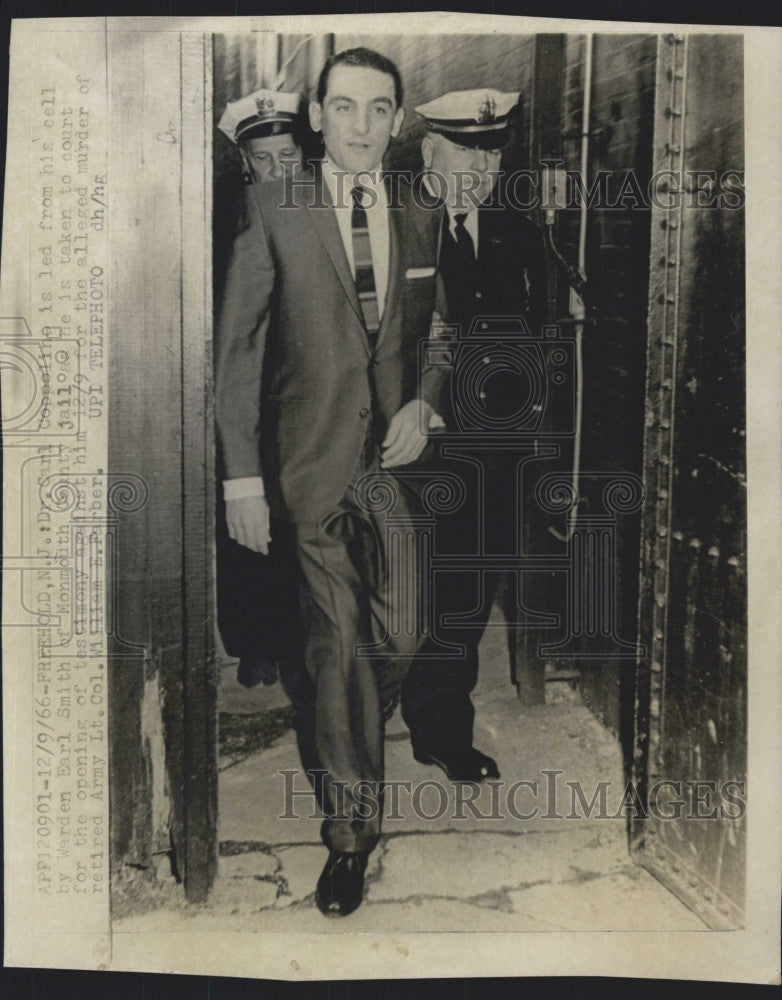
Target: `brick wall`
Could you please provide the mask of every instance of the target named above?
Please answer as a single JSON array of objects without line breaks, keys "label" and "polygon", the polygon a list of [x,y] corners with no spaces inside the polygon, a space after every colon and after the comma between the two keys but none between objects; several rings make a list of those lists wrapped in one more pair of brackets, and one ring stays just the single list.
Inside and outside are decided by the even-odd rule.
[{"label": "brick wall", "polygon": [[[586,270],[598,322],[584,332],[584,385],[582,469],[641,473],[642,459],[647,302],[649,273],[650,212],[646,210],[595,208],[588,213]],[[631,170],[645,191],[651,171],[653,110],[656,58],[656,37],[647,35],[596,35],[593,42],[593,74],[590,130],[600,130],[591,142],[587,184],[602,170],[610,171],[609,194],[615,199]],[[629,732],[632,715],[634,663],[629,661],[583,664],[583,691],[591,708],[616,731]],[[569,170],[579,170],[583,99],[584,37],[570,36],[566,45],[562,119],[564,156]],[[621,637],[632,641],[636,632],[640,516],[635,514],[620,521],[618,583]],[[558,238],[568,258],[577,261],[578,211],[562,213]],[[561,309],[567,310],[566,289],[561,289]]]},{"label": "brick wall", "polygon": [[392,59],[400,69],[405,89],[404,103],[407,111],[401,132],[390,148],[388,160],[391,168],[417,170],[420,166],[420,143],[425,131],[422,120],[413,110],[415,106],[433,99],[449,91],[490,87],[504,91],[521,91],[521,97],[514,140],[506,155],[508,167],[512,169],[521,164],[527,164],[529,110],[525,98],[531,91],[532,55],[535,36],[475,35],[404,36],[336,35],[335,52],[361,45],[373,48]]},{"label": "brick wall", "polygon": [[[585,400],[585,456],[601,461],[610,469],[638,469],[640,462],[642,404],[648,283],[649,210],[595,208],[588,216],[587,269],[593,300],[597,304],[598,326],[586,335],[586,361],[591,370]],[[591,128],[603,130],[591,143],[588,181],[600,170],[610,171],[609,191],[614,198],[631,170],[645,190],[650,174],[656,40],[650,36],[598,36],[594,40]],[[583,39],[570,39],[566,54],[566,84],[563,102],[563,133],[580,133],[582,108]],[[576,211],[563,220],[562,240],[575,255],[578,221]],[[564,152],[568,169],[578,170],[580,159],[580,138],[564,139]],[[599,375],[601,392],[589,391],[590,383],[593,389]],[[628,419],[637,433],[630,433]],[[617,421],[624,433],[617,434]]]}]

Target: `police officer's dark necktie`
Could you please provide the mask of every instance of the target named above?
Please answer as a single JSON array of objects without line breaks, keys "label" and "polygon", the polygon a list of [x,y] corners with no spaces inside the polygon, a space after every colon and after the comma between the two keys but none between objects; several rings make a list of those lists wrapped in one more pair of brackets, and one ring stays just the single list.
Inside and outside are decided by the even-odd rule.
[{"label": "police officer's dark necktie", "polygon": [[363,204],[365,189],[359,185],[352,187],[353,206],[351,220],[355,281],[370,346],[374,348],[379,327],[380,317],[366,211]]},{"label": "police officer's dark necktie", "polygon": [[475,261],[475,247],[471,236],[466,229],[464,224],[467,216],[466,212],[453,215],[455,224],[454,231],[455,240],[464,257],[472,263]]}]

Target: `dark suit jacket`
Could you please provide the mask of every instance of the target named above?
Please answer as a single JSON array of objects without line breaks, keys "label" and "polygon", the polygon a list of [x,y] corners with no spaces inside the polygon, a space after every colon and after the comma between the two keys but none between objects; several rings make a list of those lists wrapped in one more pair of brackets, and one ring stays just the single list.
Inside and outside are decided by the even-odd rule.
[{"label": "dark suit jacket", "polygon": [[[499,342],[505,341],[515,328],[539,340],[546,311],[546,260],[542,237],[537,227],[523,215],[506,204],[501,192],[496,192],[491,202],[478,208],[478,251],[474,266],[466,262],[448,229],[448,217],[444,207],[438,208],[438,310],[447,322],[459,326],[459,340],[466,341],[476,321],[481,320],[481,339],[486,338],[487,356],[491,355],[491,333],[497,332]],[[514,412],[519,394],[525,392],[516,372],[509,370],[506,375],[496,374],[481,388],[486,392],[485,405],[488,410]],[[457,429],[459,422],[454,419],[454,402],[449,396],[445,406],[449,428]],[[524,320],[525,326],[508,321],[519,317]]]},{"label": "dark suit jacket", "polygon": [[[537,387],[529,378],[528,367],[509,364],[503,346],[515,338],[529,342],[528,357],[535,360],[546,311],[546,259],[541,232],[528,218],[508,205],[500,188],[489,203],[479,207],[477,256],[474,265],[467,262],[448,231],[448,219],[445,207],[439,208],[438,275],[443,291],[442,318],[459,327],[459,339],[465,347],[477,344],[483,361],[491,364],[496,354],[501,359],[490,377],[481,383],[482,408],[494,418],[516,413]],[[516,466],[521,451],[510,433],[508,449],[499,448],[496,431],[493,436],[493,447],[487,448],[481,460],[486,491],[482,526],[483,542],[492,551],[515,552],[519,513],[516,492]],[[452,517],[442,521],[440,542],[454,551],[475,552],[479,519],[474,493],[477,483],[470,477],[467,503]],[[472,350],[460,351],[453,382],[443,408],[447,426],[452,435],[461,434],[463,414],[477,403],[472,395],[465,397],[461,373],[472,371]],[[463,462],[453,461],[453,450],[447,455],[448,437],[444,438],[446,455],[437,456],[446,470],[471,477]],[[532,509],[534,498],[528,489],[524,501]],[[480,444],[480,438],[472,438],[474,448]],[[547,409],[543,414],[544,423],[549,420]],[[538,359],[545,364],[543,352]]]},{"label": "dark suit jacket", "polygon": [[[480,297],[469,301],[461,293],[470,291],[447,273],[441,273],[448,304],[448,318],[463,325],[465,335],[473,318],[477,316],[523,316],[529,324],[531,334],[539,336],[546,311],[546,256],[541,232],[526,216],[508,205],[500,188],[490,202],[478,208],[478,249],[476,266]],[[447,225],[445,208],[440,210],[440,226]],[[441,227],[438,257],[441,261],[443,232]]]},{"label": "dark suit jacket", "polygon": [[[428,337],[435,296],[436,214],[417,208],[403,184],[394,200],[399,207],[389,209],[390,253],[387,298],[375,350],[370,350],[357,293],[328,193],[317,170],[299,175],[286,208],[284,182],[248,186],[245,227],[236,240],[229,269],[218,333],[216,415],[227,479],[262,475],[273,512],[298,522],[316,521],[332,510],[342,496],[358,462],[371,418],[381,440],[392,416],[405,403],[419,395],[438,409],[445,375],[435,368],[418,373],[419,341]],[[410,269],[428,269],[423,276],[410,275]]]}]

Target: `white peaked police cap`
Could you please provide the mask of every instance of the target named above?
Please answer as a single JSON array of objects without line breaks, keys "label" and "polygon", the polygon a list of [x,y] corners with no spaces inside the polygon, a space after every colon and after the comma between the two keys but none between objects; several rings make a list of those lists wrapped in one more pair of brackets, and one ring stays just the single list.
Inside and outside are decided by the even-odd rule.
[{"label": "white peaked police cap", "polygon": [[458,144],[483,148],[499,148],[507,143],[509,136],[509,114],[518,102],[519,92],[503,92],[488,88],[474,90],[452,91],[415,108],[416,112],[425,118],[429,129]]},{"label": "white peaked police cap", "polygon": [[226,134],[231,141],[236,142],[243,138],[253,138],[292,132],[299,107],[300,97],[298,93],[260,89],[228,104],[218,124],[218,128]]}]

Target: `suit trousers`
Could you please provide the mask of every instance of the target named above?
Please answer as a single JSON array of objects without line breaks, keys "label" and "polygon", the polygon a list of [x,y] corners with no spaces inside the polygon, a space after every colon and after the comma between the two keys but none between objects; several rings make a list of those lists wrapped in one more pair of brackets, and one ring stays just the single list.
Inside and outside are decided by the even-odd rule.
[{"label": "suit trousers", "polygon": [[[474,707],[470,696],[477,682],[479,665],[478,647],[485,631],[495,597],[501,597],[504,615],[509,627],[509,642],[516,616],[516,574],[487,569],[482,570],[458,568],[464,557],[473,558],[478,553],[512,556],[518,551],[517,529],[519,522],[515,492],[515,454],[486,454],[483,461],[484,504],[478,502],[476,480],[465,479],[466,501],[456,512],[440,516],[435,533],[435,554],[453,561],[454,567],[437,570],[434,579],[432,634],[425,639],[404,681],[401,699],[402,716],[410,732],[413,749],[418,752],[451,755],[473,745]],[[445,462],[442,467],[457,475],[466,468],[460,462]],[[468,618],[470,623],[445,622],[450,617]],[[443,649],[443,643],[462,647],[462,652]]]},{"label": "suit trousers", "polygon": [[[378,460],[367,450],[335,510],[315,524],[296,524],[296,550],[308,597],[303,612],[306,669],[314,686],[314,755],[323,773],[314,779],[315,791],[325,818],[321,833],[328,848],[348,852],[372,850],[378,842],[381,827],[384,762],[384,706],[398,701],[402,681],[421,639],[416,616],[419,592],[417,546],[410,518],[416,499],[389,473],[380,472]],[[360,497],[362,476],[374,471],[394,498],[393,511],[394,526],[405,529],[408,543],[404,560],[391,558],[387,538],[388,524],[385,510],[368,509]],[[298,730],[301,750],[303,730]]]},{"label": "suit trousers", "polygon": [[[485,630],[486,618],[476,627],[440,627],[437,631],[438,638],[464,647],[461,654],[444,654],[432,637],[427,637],[404,681],[402,701],[402,716],[409,730],[414,751],[447,756],[472,746],[475,710],[470,696],[477,682],[479,665],[478,646]],[[477,582],[471,574],[455,573],[440,583],[435,598],[435,613],[463,613],[474,607]],[[499,576],[494,572],[483,578],[483,597],[490,607],[496,593]]]}]

